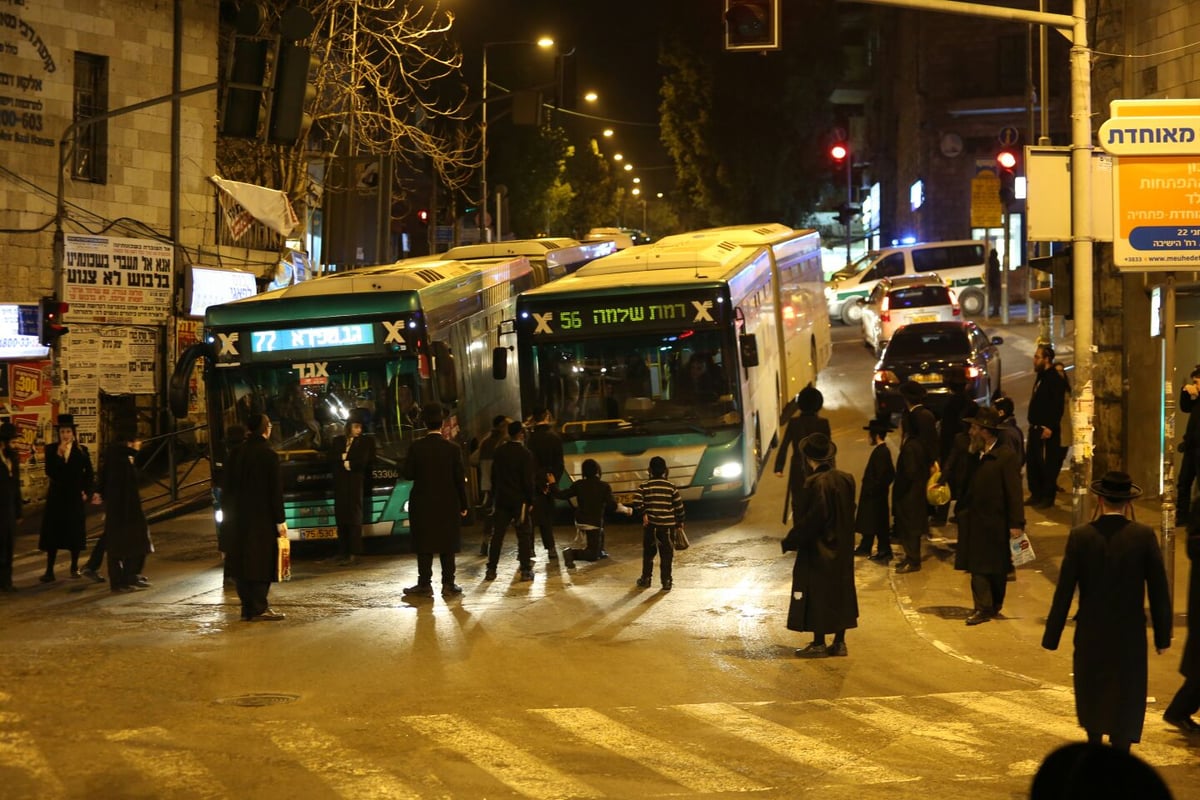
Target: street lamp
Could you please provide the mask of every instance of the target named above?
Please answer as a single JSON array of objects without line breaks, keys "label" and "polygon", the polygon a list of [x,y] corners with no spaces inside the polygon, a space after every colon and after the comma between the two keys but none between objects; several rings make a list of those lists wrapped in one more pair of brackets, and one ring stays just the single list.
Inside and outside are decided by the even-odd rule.
[{"label": "street lamp", "polygon": [[488,121],[487,108],[488,80],[488,51],[490,47],[520,45],[535,46],[545,49],[554,46],[555,42],[552,38],[544,36],[535,41],[519,40],[488,42],[483,45],[481,107],[481,178],[480,182],[482,195],[478,219],[481,240],[491,242],[491,232],[487,222],[487,207],[489,199],[487,185],[487,159],[488,155],[487,140]]}]

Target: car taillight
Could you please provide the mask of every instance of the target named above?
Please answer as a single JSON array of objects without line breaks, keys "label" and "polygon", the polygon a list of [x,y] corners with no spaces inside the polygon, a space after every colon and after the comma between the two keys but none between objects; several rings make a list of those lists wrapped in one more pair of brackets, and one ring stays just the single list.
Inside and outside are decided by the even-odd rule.
[{"label": "car taillight", "polygon": [[889,370],[876,370],[874,373],[873,379],[876,384],[899,384],[899,379],[893,371]]},{"label": "car taillight", "polygon": [[982,376],[982,370],[975,366],[968,366],[966,369],[966,376],[968,380],[973,380]]},{"label": "car taillight", "polygon": [[952,316],[957,317],[961,316],[961,308],[957,303],[952,306]]}]

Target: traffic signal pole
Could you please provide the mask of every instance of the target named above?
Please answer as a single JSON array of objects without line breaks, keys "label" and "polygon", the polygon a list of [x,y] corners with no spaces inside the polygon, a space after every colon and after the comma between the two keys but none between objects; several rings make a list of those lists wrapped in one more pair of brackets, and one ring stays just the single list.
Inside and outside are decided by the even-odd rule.
[{"label": "traffic signal pole", "polygon": [[1052,27],[1071,42],[1070,67],[1072,132],[1071,143],[1072,261],[1074,316],[1074,387],[1071,413],[1074,441],[1072,448],[1073,499],[1071,520],[1075,526],[1086,522],[1085,507],[1091,474],[1094,443],[1093,330],[1093,258],[1091,182],[1091,154],[1092,148],[1090,54],[1088,47],[1086,0],[1072,0],[1072,14],[1068,15],[993,6],[950,0],[852,0],[860,3],[933,11]]},{"label": "traffic signal pole", "polygon": [[847,209],[845,227],[846,249],[846,268],[850,267],[852,262],[851,233],[852,216],[851,212],[851,208],[853,204],[852,173],[853,154],[851,149],[847,145],[846,160],[846,207]]}]

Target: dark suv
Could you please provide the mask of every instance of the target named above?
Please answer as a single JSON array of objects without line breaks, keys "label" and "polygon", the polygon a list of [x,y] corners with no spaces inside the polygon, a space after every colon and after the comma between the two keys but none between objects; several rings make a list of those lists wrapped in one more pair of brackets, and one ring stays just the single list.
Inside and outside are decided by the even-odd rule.
[{"label": "dark suv", "polygon": [[915,323],[905,326],[896,331],[876,365],[873,378],[876,414],[894,413],[903,410],[903,402],[898,392],[899,385],[910,378],[927,389],[926,405],[937,413],[951,392],[950,386],[956,377],[964,378],[977,403],[990,406],[990,399],[1001,386],[1001,357],[998,347],[1004,340],[997,336],[989,339],[976,323],[968,321]]}]

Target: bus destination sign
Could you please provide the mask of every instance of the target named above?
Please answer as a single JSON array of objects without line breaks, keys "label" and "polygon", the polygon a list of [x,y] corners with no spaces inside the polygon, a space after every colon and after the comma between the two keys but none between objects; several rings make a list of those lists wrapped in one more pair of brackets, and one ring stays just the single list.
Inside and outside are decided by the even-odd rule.
[{"label": "bus destination sign", "polygon": [[373,325],[369,323],[355,323],[307,328],[259,331],[251,331],[251,353],[268,353],[299,350],[351,347],[374,344],[374,332]]},{"label": "bus destination sign", "polygon": [[713,326],[724,321],[722,298],[710,297],[703,299],[688,299],[677,302],[639,302],[626,299],[605,298],[595,301],[580,298],[576,303],[564,298],[555,310],[525,310],[520,314],[522,323],[533,328],[532,335],[574,334],[585,331],[600,332],[633,326],[644,327]]}]

